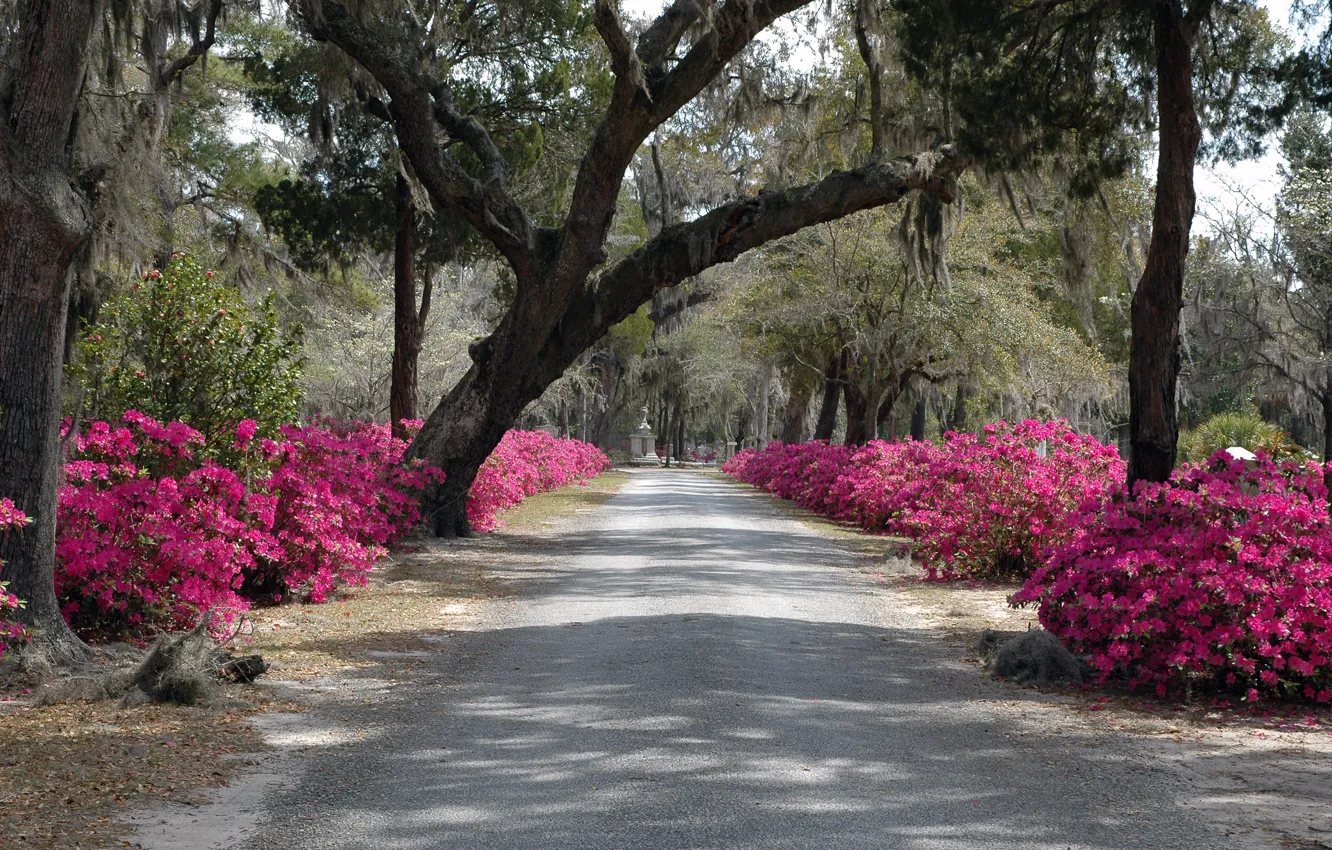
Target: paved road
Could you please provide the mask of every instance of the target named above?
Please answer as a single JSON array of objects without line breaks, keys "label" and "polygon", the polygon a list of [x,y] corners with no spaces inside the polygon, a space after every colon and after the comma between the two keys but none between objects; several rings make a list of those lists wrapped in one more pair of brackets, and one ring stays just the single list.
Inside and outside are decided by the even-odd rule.
[{"label": "paved road", "polygon": [[804,850],[1219,849],[1226,843],[1176,805],[1171,777],[1114,745],[1030,732],[1011,702],[1024,692],[985,680],[925,631],[830,542],[786,517],[762,496],[697,474],[644,472],[570,535],[570,560],[514,599],[493,603],[482,629],[458,635],[431,668],[446,685],[412,688],[364,717],[365,740],[324,749],[270,806],[261,835],[243,846],[279,850],[722,850],[797,848]]}]

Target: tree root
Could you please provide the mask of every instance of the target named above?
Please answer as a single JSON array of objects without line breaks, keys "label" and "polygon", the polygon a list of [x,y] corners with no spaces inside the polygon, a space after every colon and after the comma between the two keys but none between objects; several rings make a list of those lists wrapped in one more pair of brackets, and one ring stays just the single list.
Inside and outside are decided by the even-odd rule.
[{"label": "tree root", "polygon": [[122,646],[99,649],[99,658],[64,669],[66,674],[39,689],[35,699],[40,706],[66,702],[116,700],[125,706],[149,703],[169,703],[185,705],[212,705],[224,702],[222,682],[251,683],[269,667],[259,655],[232,657],[205,632],[206,619],[190,632],[160,636],[145,652]]}]

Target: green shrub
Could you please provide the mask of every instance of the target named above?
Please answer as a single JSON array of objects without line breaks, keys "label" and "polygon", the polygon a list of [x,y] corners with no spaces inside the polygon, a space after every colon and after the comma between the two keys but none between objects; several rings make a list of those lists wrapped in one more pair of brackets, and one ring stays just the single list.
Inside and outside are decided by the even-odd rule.
[{"label": "green shrub", "polygon": [[281,323],[271,296],[251,306],[236,289],[221,283],[189,256],[176,255],[165,270],[148,272],[131,290],[113,297],[101,310],[101,321],[85,328],[71,376],[84,390],[84,417],[117,421],[126,410],[137,410],[159,421],[183,421],[204,435],[209,454],[227,453],[234,438],[234,424],[250,418],[257,422],[260,434],[274,435],[280,425],[295,421],[301,399],[301,327]]},{"label": "green shrub", "polygon": [[1255,452],[1261,450],[1278,459],[1298,455],[1299,450],[1278,427],[1253,413],[1235,412],[1224,412],[1212,416],[1195,429],[1181,434],[1179,441],[1179,458],[1181,462],[1203,462],[1217,451],[1238,446]]}]

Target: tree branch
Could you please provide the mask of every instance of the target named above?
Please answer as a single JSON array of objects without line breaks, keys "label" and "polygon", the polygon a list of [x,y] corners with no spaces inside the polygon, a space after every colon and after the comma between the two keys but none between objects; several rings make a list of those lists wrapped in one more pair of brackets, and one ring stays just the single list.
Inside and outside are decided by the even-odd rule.
[{"label": "tree branch", "polygon": [[[852,171],[835,172],[817,183],[731,201],[688,223],[670,226],[601,275],[596,287],[586,287],[575,300],[562,323],[545,346],[539,360],[561,369],[594,343],[613,324],[628,316],[657,292],[673,286],[716,265],[733,261],[745,252],[808,227],[864,210],[896,202],[915,190],[928,191],[951,203],[953,196],[953,177],[969,164],[947,148],[868,164]],[[534,371],[526,380],[535,387],[544,379]]]},{"label": "tree branch", "polygon": [[683,35],[710,11],[717,0],[675,0],[638,38],[636,53],[651,76],[658,77],[664,73],[666,61],[670,58]]},{"label": "tree branch", "polygon": [[216,23],[225,5],[225,0],[211,0],[206,16],[205,32],[202,39],[192,44],[186,53],[159,71],[157,83],[160,88],[167,88],[178,80],[185,71],[206,55],[216,41]]},{"label": "tree branch", "polygon": [[[780,16],[809,4],[813,0],[728,0],[719,7],[709,6],[711,27],[693,42],[686,55],[669,70],[647,79],[645,88],[624,91],[632,97],[616,96],[612,101],[580,163],[568,213],[560,234],[559,253],[551,265],[560,279],[581,283],[605,258],[604,243],[615,212],[623,177],[633,158],[649,134],[696,97],[763,30]],[[676,0],[648,29],[639,40],[640,62],[650,67],[659,67],[665,50],[673,49],[690,25],[704,17],[704,8],[687,0]]]},{"label": "tree branch", "polygon": [[643,69],[640,59],[631,46],[612,0],[594,0],[594,20],[596,28],[610,55],[611,65],[616,78],[617,94],[626,100],[631,99],[635,90],[642,90],[650,100],[651,96],[646,86]]},{"label": "tree branch", "polygon": [[[535,253],[537,230],[532,220],[507,192],[507,165],[490,137],[475,119],[461,114],[452,103],[446,83],[432,77],[354,18],[338,0],[296,0],[299,13],[313,39],[333,43],[369,72],[389,96],[388,110],[401,148],[413,166],[414,172],[436,203],[458,212],[502,253],[521,281],[535,276],[537,261]],[[441,148],[436,135],[439,127],[469,146],[480,158],[486,171],[486,182],[478,181]]]}]

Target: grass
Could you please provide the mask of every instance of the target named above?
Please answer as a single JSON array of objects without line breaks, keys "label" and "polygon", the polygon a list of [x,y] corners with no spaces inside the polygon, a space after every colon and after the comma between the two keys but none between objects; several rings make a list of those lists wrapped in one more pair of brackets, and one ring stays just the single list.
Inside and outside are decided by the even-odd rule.
[{"label": "grass", "polygon": [[599,507],[616,494],[631,477],[631,473],[618,470],[611,470],[587,482],[587,486],[573,485],[530,497],[502,516],[502,530],[511,533],[539,533],[557,523],[560,519],[578,511]]}]

